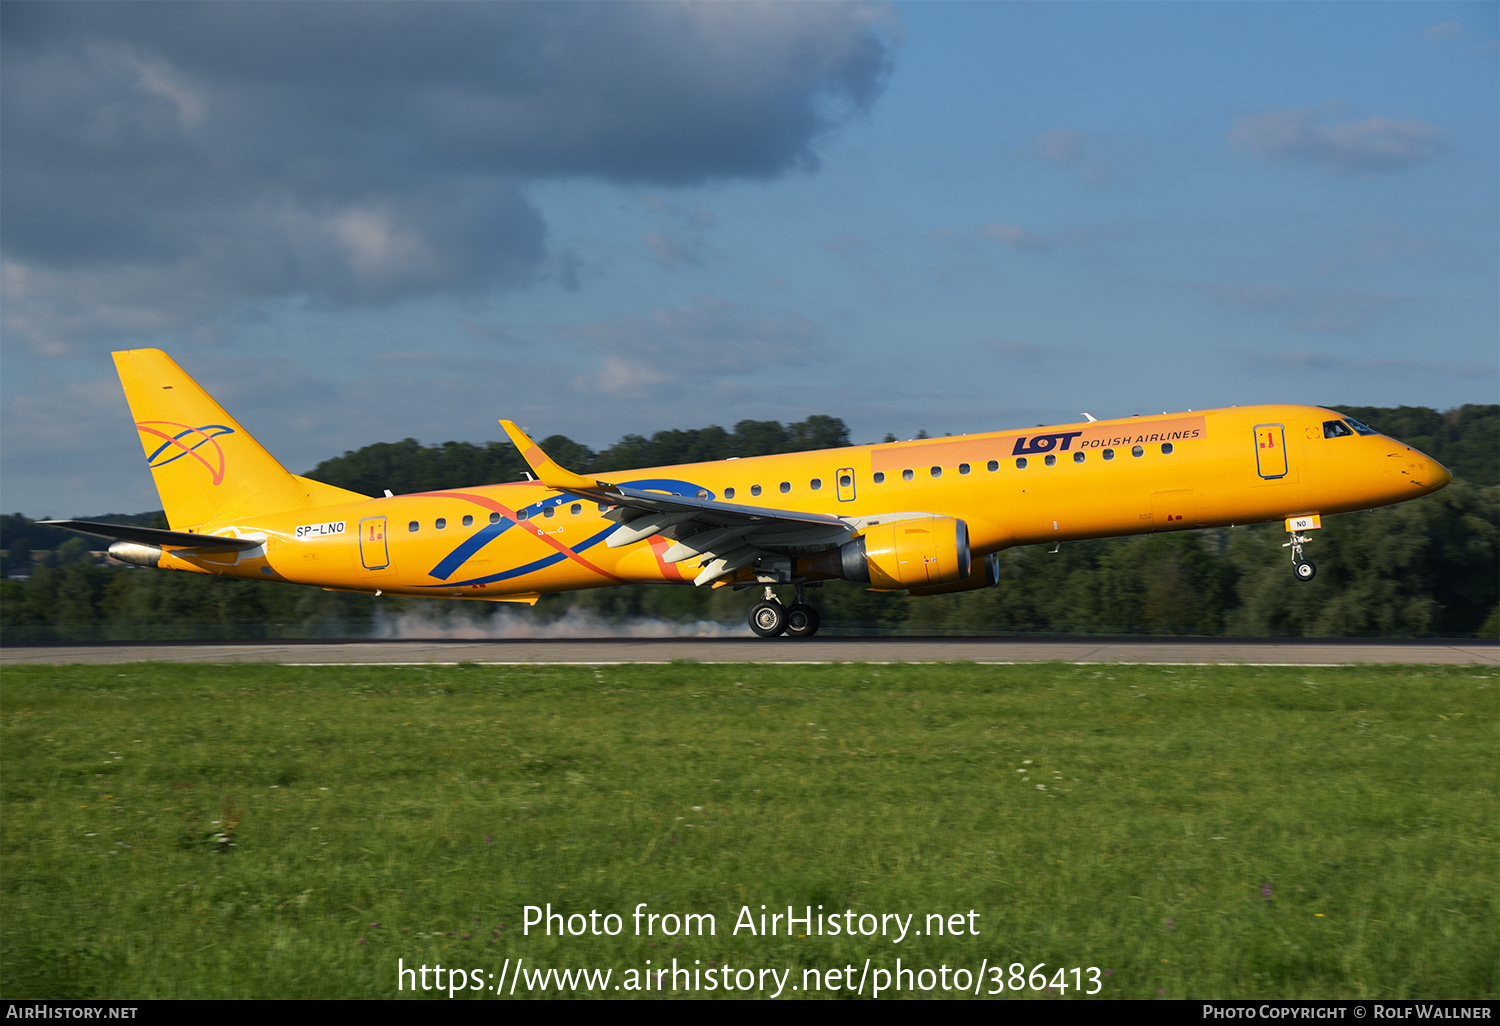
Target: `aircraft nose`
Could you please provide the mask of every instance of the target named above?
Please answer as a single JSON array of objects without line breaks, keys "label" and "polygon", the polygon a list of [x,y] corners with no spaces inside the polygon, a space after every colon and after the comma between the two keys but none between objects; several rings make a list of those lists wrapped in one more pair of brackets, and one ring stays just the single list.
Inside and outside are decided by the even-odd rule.
[{"label": "aircraft nose", "polygon": [[1421,494],[1428,494],[1444,487],[1452,481],[1452,475],[1443,465],[1417,450],[1408,447],[1408,455],[1407,464],[1402,476],[1413,485],[1421,489]]},{"label": "aircraft nose", "polygon": [[1432,458],[1425,457],[1428,486],[1431,491],[1435,491],[1444,487],[1452,481],[1452,475],[1449,470]]}]

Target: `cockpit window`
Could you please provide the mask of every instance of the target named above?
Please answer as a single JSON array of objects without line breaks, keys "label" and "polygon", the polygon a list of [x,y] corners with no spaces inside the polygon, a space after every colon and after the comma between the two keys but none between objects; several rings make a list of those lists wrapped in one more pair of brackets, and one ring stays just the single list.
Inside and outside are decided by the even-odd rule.
[{"label": "cockpit window", "polygon": [[1374,435],[1379,433],[1376,430],[1361,422],[1352,418],[1345,418],[1346,423],[1356,431],[1359,435]]},{"label": "cockpit window", "polygon": [[1343,436],[1353,436],[1353,431],[1342,420],[1331,420],[1323,423],[1323,433],[1325,438],[1333,438]]}]

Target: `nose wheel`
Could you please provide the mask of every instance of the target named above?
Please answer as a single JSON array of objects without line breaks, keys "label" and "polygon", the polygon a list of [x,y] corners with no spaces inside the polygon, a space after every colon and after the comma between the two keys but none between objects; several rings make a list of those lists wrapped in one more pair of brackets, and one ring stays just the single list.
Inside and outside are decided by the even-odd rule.
[{"label": "nose wheel", "polygon": [[789,608],[782,605],[768,584],[763,600],[751,608],[749,616],[749,624],[755,635],[768,638],[783,635],[792,638],[806,638],[816,634],[820,626],[820,618],[815,608],[806,602],[805,585],[797,585],[797,600]]},{"label": "nose wheel", "polygon": [[1298,581],[1305,582],[1313,580],[1316,575],[1316,568],[1313,562],[1303,559],[1303,546],[1310,540],[1308,535],[1293,530],[1290,541],[1283,543],[1283,547],[1289,547],[1292,551],[1293,567],[1294,575]]}]

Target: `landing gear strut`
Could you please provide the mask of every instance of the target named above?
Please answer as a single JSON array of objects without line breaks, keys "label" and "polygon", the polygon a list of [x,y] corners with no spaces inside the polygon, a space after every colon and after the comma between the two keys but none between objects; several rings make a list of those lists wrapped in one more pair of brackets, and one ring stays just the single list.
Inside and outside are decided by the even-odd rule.
[{"label": "landing gear strut", "polygon": [[775,637],[783,634],[792,638],[803,638],[813,636],[820,628],[820,618],[815,608],[806,601],[806,584],[797,584],[796,589],[796,600],[790,608],[783,606],[770,585],[766,585],[763,599],[750,610],[749,621],[752,631],[760,637]]}]

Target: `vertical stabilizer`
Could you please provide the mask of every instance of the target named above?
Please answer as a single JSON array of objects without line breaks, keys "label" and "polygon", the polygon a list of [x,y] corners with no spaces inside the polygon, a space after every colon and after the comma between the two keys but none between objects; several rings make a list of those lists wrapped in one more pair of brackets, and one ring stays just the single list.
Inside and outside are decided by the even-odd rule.
[{"label": "vertical stabilizer", "polygon": [[117,352],[112,355],[170,526],[177,530],[254,515],[363,499],[367,497],[290,474],[163,351],[152,349]]}]

